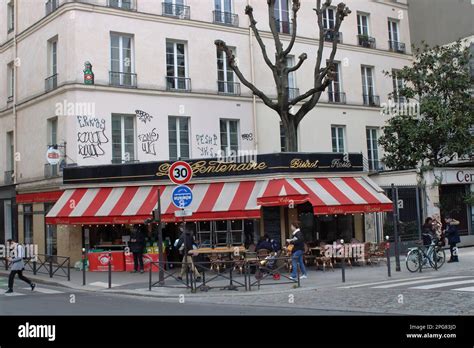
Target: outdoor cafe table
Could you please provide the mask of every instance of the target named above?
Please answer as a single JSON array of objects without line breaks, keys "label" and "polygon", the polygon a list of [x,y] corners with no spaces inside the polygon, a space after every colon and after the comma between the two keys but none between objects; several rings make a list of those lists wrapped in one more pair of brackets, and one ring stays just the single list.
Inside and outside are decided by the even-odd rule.
[{"label": "outdoor cafe table", "polygon": [[234,247],[224,247],[210,248],[210,247],[194,249],[195,250],[190,250],[189,253],[194,255],[205,254],[224,254],[226,253],[231,254],[238,250],[239,254],[245,252],[245,248],[246,247],[242,246]]}]

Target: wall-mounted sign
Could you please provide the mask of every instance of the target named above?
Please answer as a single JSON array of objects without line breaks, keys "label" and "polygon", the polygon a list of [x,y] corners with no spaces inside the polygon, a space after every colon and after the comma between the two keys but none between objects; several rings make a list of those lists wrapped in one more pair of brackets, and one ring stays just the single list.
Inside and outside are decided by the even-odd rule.
[{"label": "wall-mounted sign", "polygon": [[55,147],[50,147],[47,151],[46,156],[47,162],[51,165],[56,165],[60,162],[61,158],[61,155],[59,150],[54,148]]},{"label": "wall-mounted sign", "polygon": [[470,169],[466,168],[461,169],[455,168],[457,169],[446,169],[442,171],[436,172],[436,177],[441,178],[441,184],[474,184],[474,169]]}]

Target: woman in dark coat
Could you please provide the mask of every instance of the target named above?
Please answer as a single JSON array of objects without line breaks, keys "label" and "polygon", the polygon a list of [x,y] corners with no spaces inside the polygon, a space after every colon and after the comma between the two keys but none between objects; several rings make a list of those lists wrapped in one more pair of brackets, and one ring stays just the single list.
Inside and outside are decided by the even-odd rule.
[{"label": "woman in dark coat", "polygon": [[144,273],[143,253],[145,246],[145,236],[139,225],[135,225],[133,229],[131,234],[130,245],[130,250],[133,254],[134,262],[134,269],[133,273],[140,271],[140,273]]},{"label": "woman in dark coat", "polygon": [[446,230],[445,235],[448,240],[448,243],[450,247],[451,259],[447,262],[459,262],[458,257],[458,250],[456,246],[456,244],[460,242],[460,238],[457,226],[460,222],[448,216],[445,217],[446,226]]}]

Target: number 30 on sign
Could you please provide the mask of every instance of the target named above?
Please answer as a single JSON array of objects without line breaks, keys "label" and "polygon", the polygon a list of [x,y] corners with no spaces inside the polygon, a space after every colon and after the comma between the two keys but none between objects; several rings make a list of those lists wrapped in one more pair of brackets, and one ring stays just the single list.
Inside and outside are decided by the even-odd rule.
[{"label": "number 30 on sign", "polygon": [[191,180],[193,173],[191,166],[186,162],[182,161],[178,161],[176,162],[175,162],[170,166],[168,174],[171,181],[176,184],[181,185],[185,184]]}]

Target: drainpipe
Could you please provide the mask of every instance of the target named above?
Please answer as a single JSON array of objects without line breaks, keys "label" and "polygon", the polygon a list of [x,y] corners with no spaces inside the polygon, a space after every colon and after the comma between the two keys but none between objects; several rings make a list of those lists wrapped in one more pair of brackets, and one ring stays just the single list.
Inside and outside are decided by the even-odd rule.
[{"label": "drainpipe", "polygon": [[18,76],[17,65],[18,49],[17,45],[18,11],[18,5],[19,1],[15,0],[13,1],[14,7],[14,21],[13,36],[14,58],[13,69],[14,73],[13,86],[13,121],[14,125],[13,134],[13,163],[12,165],[14,173],[13,184],[15,185],[17,184],[18,172],[16,156],[17,150],[17,109],[16,111],[18,89],[17,86]]},{"label": "drainpipe", "polygon": [[[253,42],[253,35],[252,30],[249,25],[249,46],[250,56],[251,78],[251,83],[255,85],[255,70],[254,65]],[[252,114],[254,130],[254,142],[255,150],[258,151],[258,135],[256,113],[256,97],[252,92]],[[247,0],[247,5],[251,7],[251,0]]]}]

